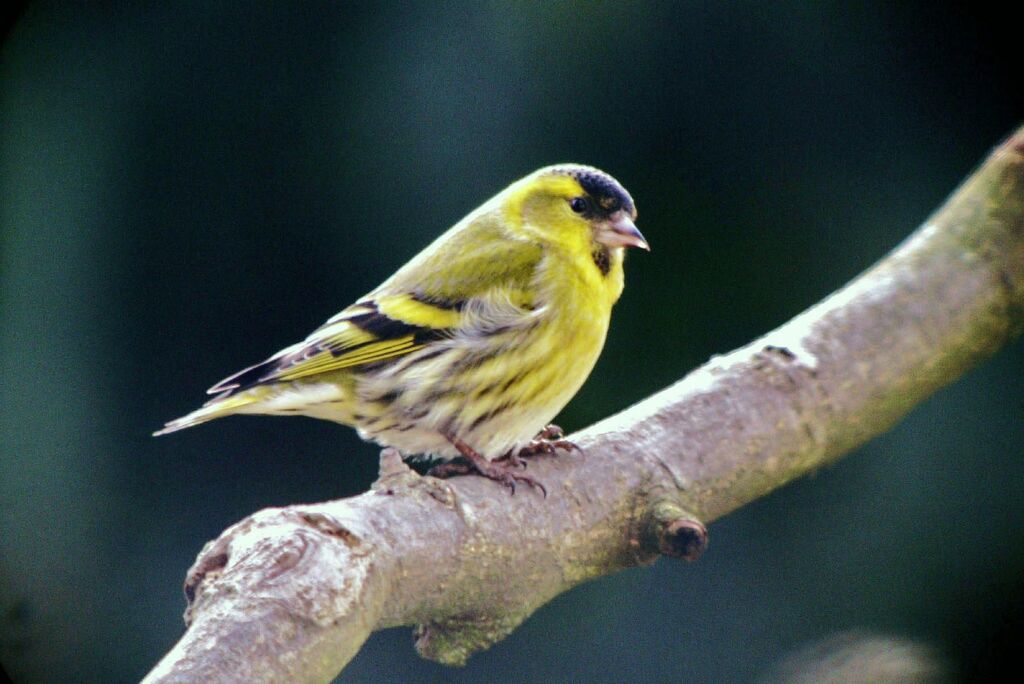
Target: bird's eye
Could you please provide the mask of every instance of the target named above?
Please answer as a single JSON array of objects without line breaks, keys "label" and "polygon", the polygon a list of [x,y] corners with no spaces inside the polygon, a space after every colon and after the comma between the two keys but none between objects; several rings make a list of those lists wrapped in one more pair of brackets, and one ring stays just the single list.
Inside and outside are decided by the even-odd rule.
[{"label": "bird's eye", "polygon": [[582,213],[586,211],[588,205],[586,199],[582,197],[574,197],[570,202],[570,206],[573,211],[577,213]]}]

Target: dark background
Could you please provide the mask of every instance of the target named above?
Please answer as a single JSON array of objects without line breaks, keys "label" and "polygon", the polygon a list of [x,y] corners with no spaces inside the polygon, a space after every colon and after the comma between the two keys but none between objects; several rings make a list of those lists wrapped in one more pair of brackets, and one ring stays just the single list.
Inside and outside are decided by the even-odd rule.
[{"label": "dark background", "polygon": [[[985,154],[1023,118],[1018,25],[997,13],[923,3],[777,3],[419,4],[407,7],[318,3],[44,3],[30,5],[3,40],[0,65],[0,659],[15,681],[137,681],[182,634],[183,575],[206,540],[260,507],[357,495],[375,476],[377,450],[344,427],[308,419],[234,418],[155,440],[149,432],[202,403],[206,386],[296,340],[373,286],[479,202],[535,167],[566,160],[595,164],[616,176],[634,195],[652,254],[633,254],[605,352],[590,380],[558,422],[576,430],[667,385],[712,355],[737,347],[800,312],[870,265],[926,218]],[[668,561],[593,582],[555,599],[505,641],[456,670],[418,659],[407,628],[375,634],[338,681],[744,682],[757,679],[792,651],[847,630],[918,642],[955,678],[974,681],[1016,662],[1024,594],[1024,350],[1019,342],[918,408],[899,427],[833,466],[714,523],[711,549],[695,566]]]}]

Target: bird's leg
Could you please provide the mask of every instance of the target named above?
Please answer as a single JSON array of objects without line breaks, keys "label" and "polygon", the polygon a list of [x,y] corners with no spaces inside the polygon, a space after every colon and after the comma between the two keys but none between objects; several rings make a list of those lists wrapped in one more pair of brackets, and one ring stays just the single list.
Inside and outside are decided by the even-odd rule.
[{"label": "bird's leg", "polygon": [[426,474],[429,476],[445,479],[453,476],[470,474],[476,472],[470,463],[464,460],[452,460],[431,467]]},{"label": "bird's leg", "polygon": [[558,449],[569,451],[575,450],[582,453],[582,449],[574,443],[564,438],[564,432],[559,426],[552,424],[543,428],[531,442],[519,449],[515,456],[522,462],[520,457],[527,457],[539,454],[549,454],[554,455]]},{"label": "bird's leg", "polygon": [[522,482],[541,490],[546,498],[547,492],[543,484],[531,476],[515,472],[516,464],[510,460],[493,462],[486,459],[463,441],[452,437],[446,437],[466,460],[465,464],[447,463],[434,467],[429,471],[428,475],[444,478],[460,474],[476,473],[507,486],[514,495],[517,482]]}]

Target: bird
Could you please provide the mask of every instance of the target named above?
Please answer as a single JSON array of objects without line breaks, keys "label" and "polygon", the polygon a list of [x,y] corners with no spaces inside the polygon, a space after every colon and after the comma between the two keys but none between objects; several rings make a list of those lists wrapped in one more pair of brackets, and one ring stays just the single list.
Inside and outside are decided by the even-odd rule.
[{"label": "bird", "polygon": [[168,423],[153,435],[163,435],[233,414],[304,415],[352,426],[362,439],[398,449],[404,458],[427,457],[441,462],[428,473],[446,478],[456,474],[479,474],[515,490],[517,481],[547,489],[523,471],[522,456],[574,447],[550,422],[584,384],[603,349],[613,307],[624,290],[623,261],[627,248],[651,249],[635,223],[637,212],[632,196],[610,174],[582,164],[557,164],[540,169],[516,181],[464,217],[372,291],[326,321],[303,340],[211,386],[212,399],[198,409]]}]

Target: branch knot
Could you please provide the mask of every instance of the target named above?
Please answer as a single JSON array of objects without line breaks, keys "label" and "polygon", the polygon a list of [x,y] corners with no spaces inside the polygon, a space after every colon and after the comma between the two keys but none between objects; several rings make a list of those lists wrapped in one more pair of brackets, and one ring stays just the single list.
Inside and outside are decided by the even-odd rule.
[{"label": "branch knot", "polygon": [[650,540],[659,553],[665,556],[679,558],[689,562],[696,561],[708,547],[708,533],[706,527],[697,517],[680,506],[675,500],[664,498],[656,501],[650,514],[649,533]]}]

